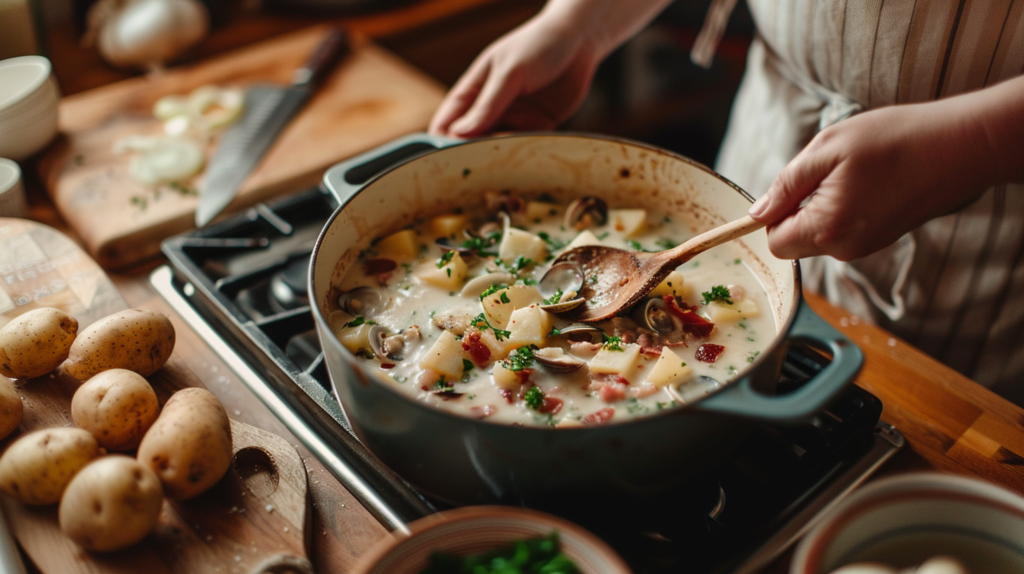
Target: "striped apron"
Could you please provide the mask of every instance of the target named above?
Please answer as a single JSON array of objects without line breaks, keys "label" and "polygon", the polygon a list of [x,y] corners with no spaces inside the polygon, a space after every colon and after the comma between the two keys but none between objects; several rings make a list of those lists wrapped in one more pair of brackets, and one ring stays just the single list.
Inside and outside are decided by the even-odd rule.
[{"label": "striped apron", "polygon": [[[748,66],[734,106],[716,169],[756,196],[764,193],[784,166],[824,127],[864,110],[897,104],[927,101],[982,88],[1024,74],[1024,0],[748,0],[759,32],[750,49]],[[829,300],[891,331],[959,371],[1020,404],[1024,404],[1024,185],[999,185],[957,213],[931,221],[880,252],[847,264],[828,257],[802,261],[806,288],[822,292]],[[694,51],[695,60],[708,59],[735,0],[716,0]]]}]

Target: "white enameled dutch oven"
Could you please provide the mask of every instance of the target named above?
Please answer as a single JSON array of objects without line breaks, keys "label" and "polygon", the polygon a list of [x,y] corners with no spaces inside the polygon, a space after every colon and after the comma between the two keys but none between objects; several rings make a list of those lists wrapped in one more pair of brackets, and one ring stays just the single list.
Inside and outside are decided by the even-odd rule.
[{"label": "white enameled dutch oven", "polygon": [[[582,428],[550,428],[511,426],[457,416],[409,398],[342,346],[327,322],[339,293],[335,286],[372,240],[427,216],[484,203],[481,191],[508,189],[529,194],[545,192],[564,203],[579,195],[599,195],[611,206],[640,207],[691,223],[695,233],[745,215],[752,200],[749,195],[708,168],[673,153],[639,143],[592,135],[544,133],[522,134],[469,141],[454,141],[421,134],[409,136],[330,168],[323,182],[341,204],[325,227],[313,251],[310,275],[310,300],[335,393],[354,431],[369,450],[421,491],[448,502],[466,504],[497,502],[545,506],[546,501],[651,495],[676,487],[729,454],[752,426],[759,422],[798,423],[824,407],[856,374],[863,359],[859,349],[802,304],[798,264],[771,256],[763,230],[739,241],[747,262],[765,287],[779,333],[769,348],[731,383],[693,404],[625,422]],[[833,356],[830,365],[798,390],[783,396],[772,396],[789,341],[805,341]]]}]

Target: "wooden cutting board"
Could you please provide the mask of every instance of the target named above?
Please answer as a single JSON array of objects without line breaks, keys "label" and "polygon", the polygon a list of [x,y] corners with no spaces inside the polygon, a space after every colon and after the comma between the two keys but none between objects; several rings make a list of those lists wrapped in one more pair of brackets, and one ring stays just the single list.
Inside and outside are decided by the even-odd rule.
[{"label": "wooden cutting board", "polygon": [[[62,99],[60,106],[60,137],[39,162],[42,178],[59,211],[85,244],[90,254],[106,269],[119,268],[158,253],[160,240],[193,227],[193,216],[198,198],[171,188],[147,189],[130,179],[127,169],[129,157],[113,155],[113,143],[124,136],[162,134],[162,125],[150,115],[154,101],[167,94],[185,94],[204,84],[244,87],[259,83],[287,84],[328,29],[315,27],[253,45],[195,65],[174,68],[159,75],[129,79]],[[365,39],[353,39],[353,52],[336,67],[298,116],[293,119],[225,212],[230,213],[277,195],[317,184],[327,166],[407,133],[425,128],[444,93],[441,85]],[[185,186],[187,190],[201,189],[202,174]]]},{"label": "wooden cutting board", "polygon": [[[0,501],[17,540],[30,559],[44,574],[99,573],[195,574],[209,572],[249,574],[312,573],[307,557],[307,474],[300,455],[288,442],[278,436],[232,420],[233,466],[219,483],[199,497],[184,502],[165,501],[159,524],[150,536],[130,548],[106,554],[84,552],[61,533],[57,520],[57,505],[30,508],[3,494]],[[46,306],[61,308],[78,319],[80,332],[92,321],[128,307],[101,269],[69,239],[50,227],[23,220],[0,218],[0,271],[6,281],[0,281],[0,301],[9,300],[14,306],[0,307],[0,326],[28,310]],[[0,443],[0,450],[30,430],[70,425],[70,401],[80,382],[58,369],[53,374],[35,379],[14,381],[23,399],[24,415],[18,430]],[[184,359],[174,353],[167,364],[148,378],[162,404],[178,389],[203,385],[188,368]]]}]

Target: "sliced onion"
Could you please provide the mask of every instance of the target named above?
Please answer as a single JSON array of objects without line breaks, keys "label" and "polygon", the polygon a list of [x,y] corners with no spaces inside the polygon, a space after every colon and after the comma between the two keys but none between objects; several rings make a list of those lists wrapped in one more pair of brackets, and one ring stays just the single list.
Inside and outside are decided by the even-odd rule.
[{"label": "sliced onion", "polygon": [[140,136],[130,136],[115,143],[115,153],[136,152],[129,165],[129,173],[134,180],[143,185],[154,186],[164,182],[172,182],[184,180],[198,173],[203,167],[205,160],[205,151],[203,146],[193,140],[184,137]]}]

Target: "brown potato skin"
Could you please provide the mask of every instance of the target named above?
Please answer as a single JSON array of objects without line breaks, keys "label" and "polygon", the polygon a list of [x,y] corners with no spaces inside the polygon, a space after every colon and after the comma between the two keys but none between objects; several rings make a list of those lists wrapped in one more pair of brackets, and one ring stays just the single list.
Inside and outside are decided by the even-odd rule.
[{"label": "brown potato skin", "polygon": [[0,439],[5,438],[13,432],[19,425],[23,415],[23,403],[19,393],[13,382],[7,379],[0,378]]},{"label": "brown potato skin", "polygon": [[48,374],[58,367],[67,357],[78,332],[78,321],[63,311],[55,308],[39,308],[20,315],[9,322],[0,329],[0,374],[13,378],[32,378]]},{"label": "brown potato skin", "polygon": [[159,480],[153,472],[133,458],[125,455],[116,454],[98,458],[81,469],[69,483],[60,502],[59,523],[62,531],[85,550],[97,552],[107,552],[127,547],[141,540],[151,532],[158,522],[163,504],[163,491]]},{"label": "brown potato skin", "polygon": [[60,427],[34,431],[23,436],[9,446],[0,459],[0,489],[26,504],[35,505],[46,505],[58,502],[65,488],[75,474],[91,460],[101,453],[96,440],[87,430],[70,427]]},{"label": "brown potato skin", "polygon": [[228,470],[233,455],[229,420],[223,407],[212,393],[203,388],[186,388],[175,393],[167,402],[157,420],[144,436],[137,453],[138,460],[152,470],[160,478],[167,496],[176,500],[185,500],[197,496],[215,484]]},{"label": "brown potato skin", "polygon": [[96,374],[77,389],[71,403],[71,415],[75,425],[92,433],[101,447],[111,450],[132,450],[138,447],[144,435],[158,417],[160,410],[159,403],[155,392],[146,379],[134,372],[124,369],[112,369]]},{"label": "brown potato skin", "polygon": [[145,377],[157,371],[170,357],[175,341],[175,332],[170,320],[162,314],[143,309],[129,309],[106,317],[87,327],[76,339],[70,350],[70,355],[64,365],[64,371],[84,382],[99,372],[115,368],[129,369]]}]

